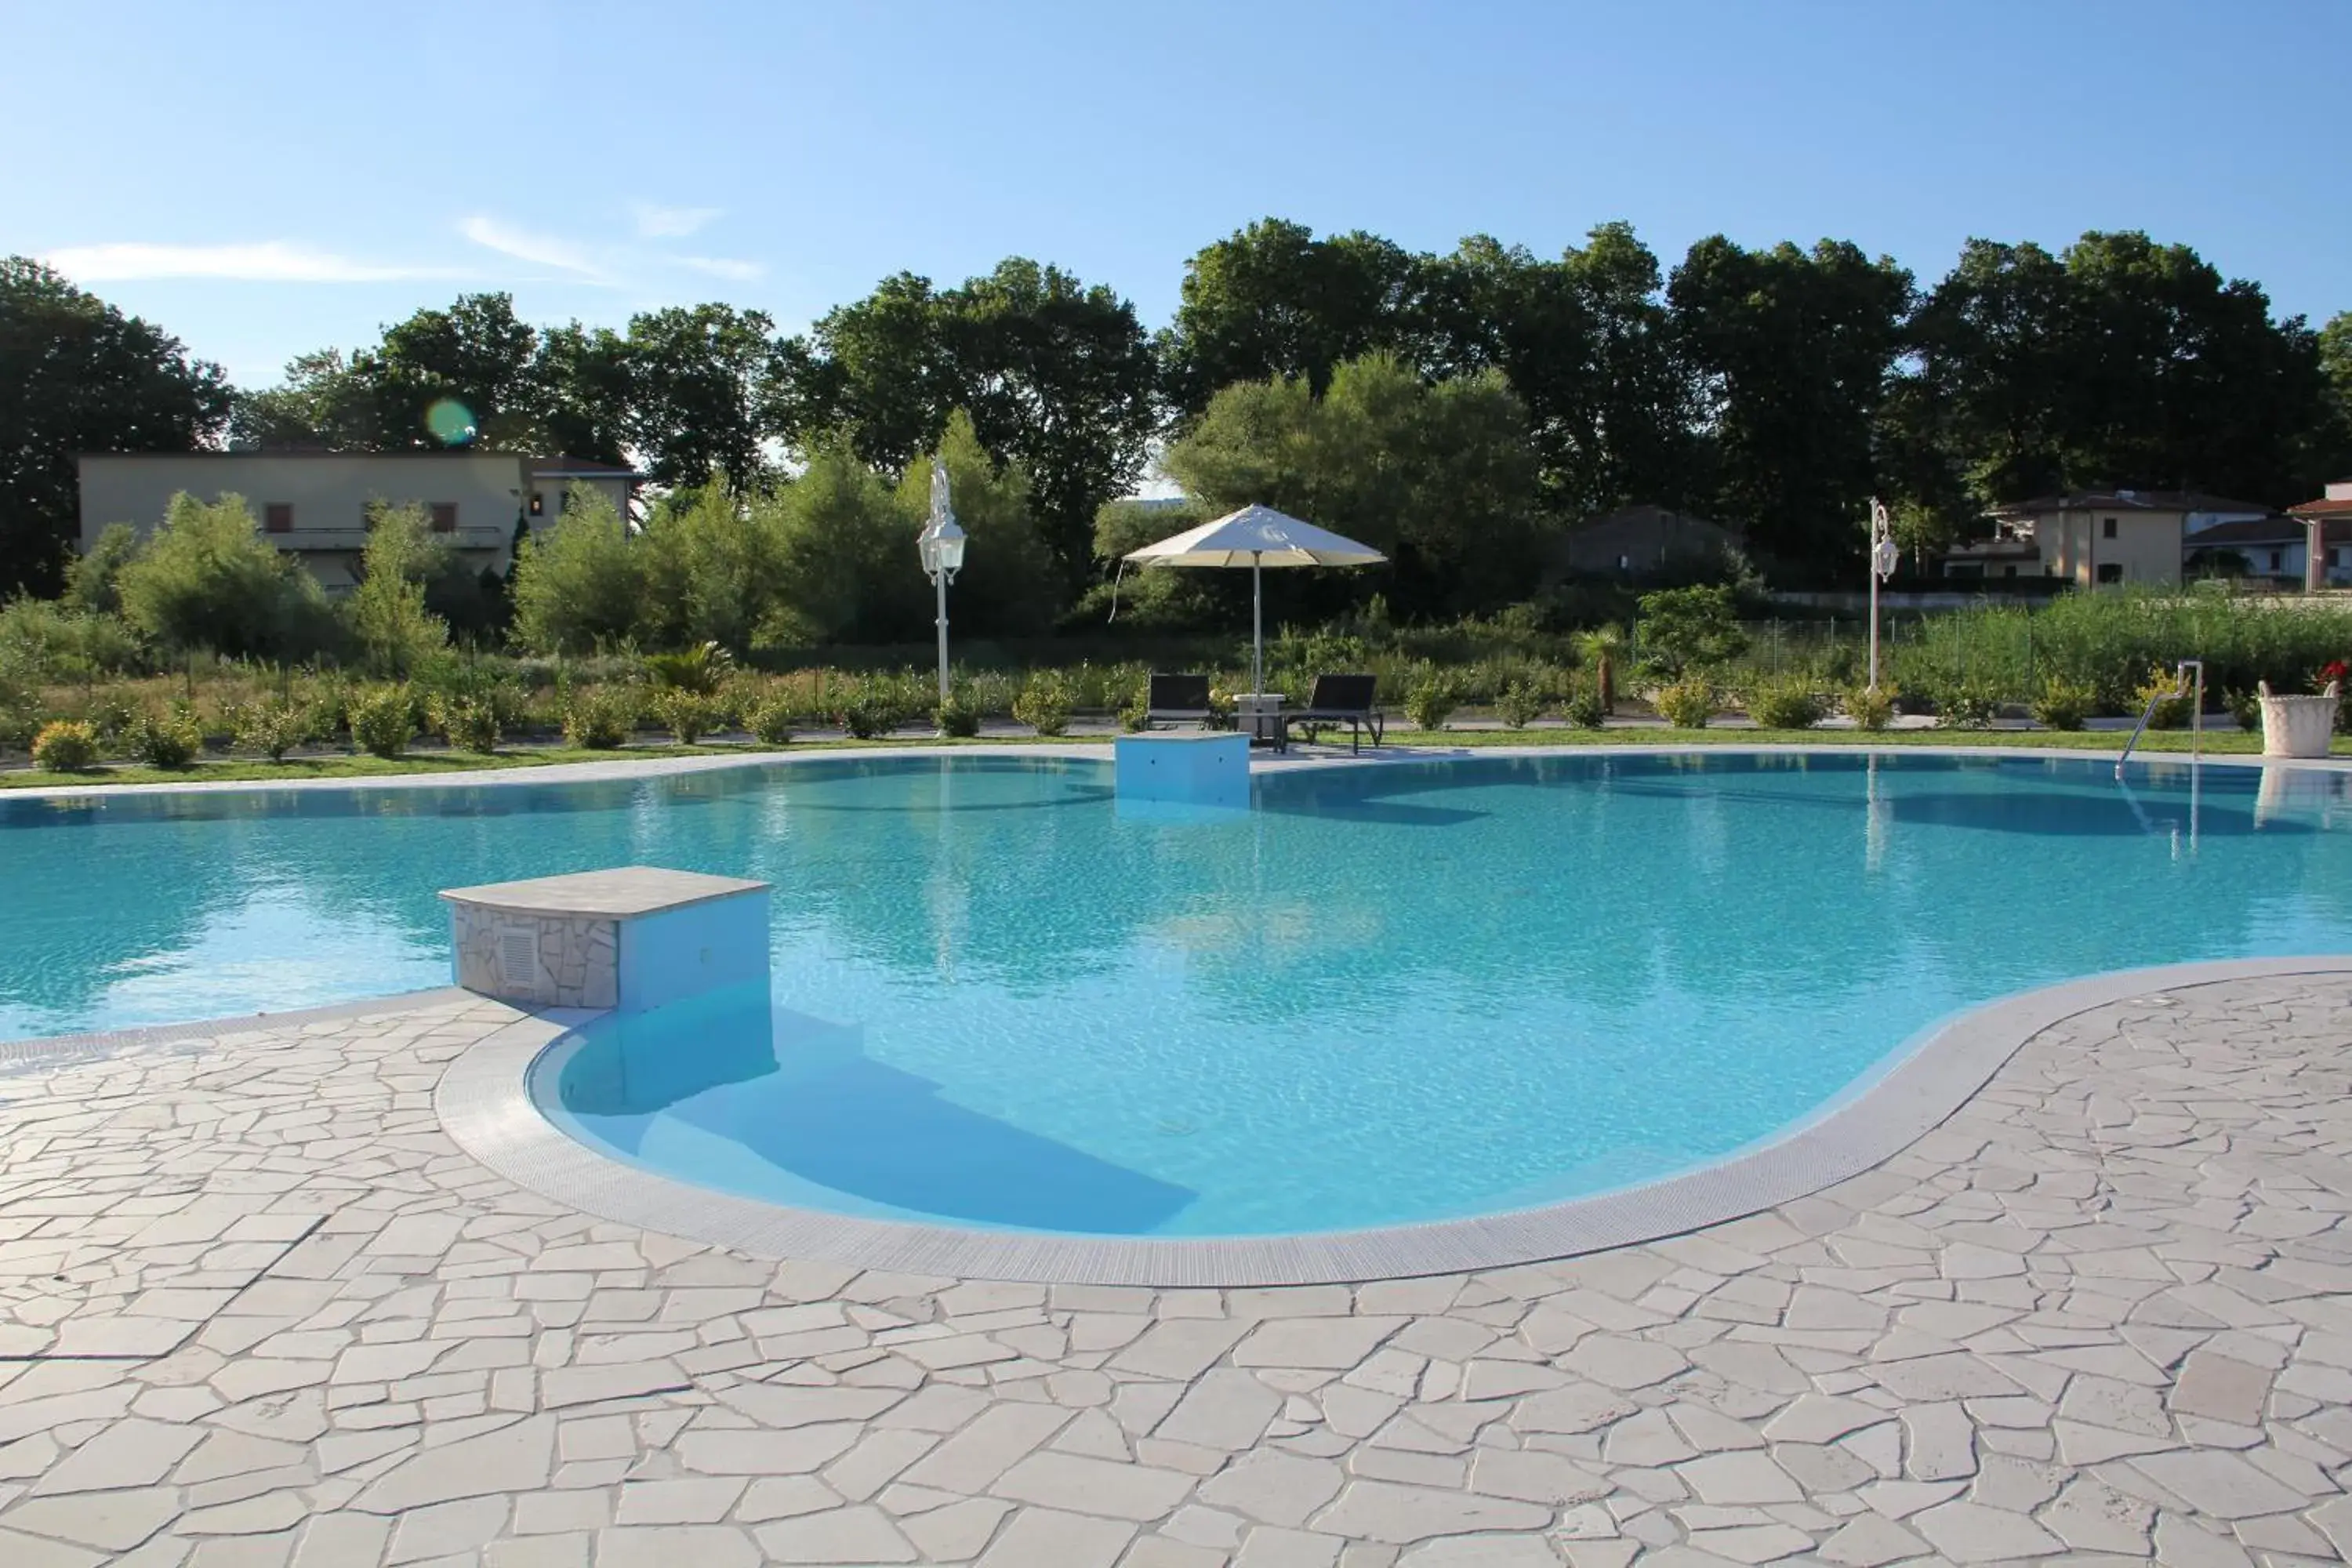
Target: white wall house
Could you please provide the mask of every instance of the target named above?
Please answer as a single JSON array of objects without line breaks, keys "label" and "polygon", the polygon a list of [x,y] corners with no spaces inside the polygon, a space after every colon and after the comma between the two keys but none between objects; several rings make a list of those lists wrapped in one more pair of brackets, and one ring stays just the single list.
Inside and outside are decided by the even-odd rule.
[{"label": "white wall house", "polygon": [[80,541],[85,552],[111,523],[130,523],[142,537],[159,526],[173,496],[184,491],[208,502],[226,493],[243,497],[268,539],[298,556],[330,592],[343,592],[356,582],[369,510],[376,504],[421,504],[463,562],[474,570],[508,568],[518,520],[536,530],[561,515],[572,483],[584,483],[604,493],[625,516],[637,474],[625,468],[578,459],[467,451],[373,454],[273,451],[81,455],[80,458]]}]

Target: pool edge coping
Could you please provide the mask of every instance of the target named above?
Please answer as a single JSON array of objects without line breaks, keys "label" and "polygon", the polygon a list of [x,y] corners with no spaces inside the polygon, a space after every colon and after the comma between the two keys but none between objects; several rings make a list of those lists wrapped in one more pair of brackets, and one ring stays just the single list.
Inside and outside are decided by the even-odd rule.
[{"label": "pool edge coping", "polygon": [[1691,1172],[1584,1199],[1463,1219],[1337,1232],[1251,1237],[1150,1239],[975,1229],[869,1219],[776,1205],[675,1181],[604,1156],[560,1131],[537,1107],[528,1088],[533,1062],[594,1013],[544,1009],[501,1026],[451,1061],[434,1091],[440,1125],[467,1155],[520,1186],[593,1215],[765,1258],[805,1258],[908,1275],[1028,1282],[1168,1288],[1290,1287],[1459,1273],[1558,1260],[1667,1238],[1759,1214],[1862,1175],[1901,1152],[1967,1105],[2031,1038],[2074,1016],[2137,997],[2233,981],[2352,973],[2350,954],[2220,960],[2100,973],[1993,999],[1909,1037],[1875,1078],[1770,1139]]},{"label": "pool edge coping", "polygon": [[[980,744],[833,747],[821,751],[760,751],[686,757],[615,758],[608,761],[345,778],[166,782],[28,786],[0,791],[0,801],[113,799],[214,794],[490,787],[623,782],[754,767],[892,757],[922,760],[948,757],[1050,757],[1104,763],[1113,760],[1116,736],[1098,741],[984,742]],[[1998,758],[2063,758],[2112,763],[2123,756],[2122,749],[2013,745],[1926,745],[1894,742],[1651,742],[1630,741],[1556,745],[1384,746],[1364,754],[1253,755],[1253,773],[1488,757],[1674,754],[1957,755]],[[2168,763],[2245,767],[2282,766],[2352,772],[2352,757],[2278,758],[2254,753],[2197,754],[2146,751],[2135,753],[2143,765]]]}]

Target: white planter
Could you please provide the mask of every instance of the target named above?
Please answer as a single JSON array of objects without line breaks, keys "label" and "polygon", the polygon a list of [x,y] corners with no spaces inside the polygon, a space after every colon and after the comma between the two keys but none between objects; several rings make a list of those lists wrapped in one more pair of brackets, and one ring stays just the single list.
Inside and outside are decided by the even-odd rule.
[{"label": "white planter", "polygon": [[2321,696],[2273,696],[2264,682],[2259,688],[2263,717],[2265,756],[2301,759],[2326,757],[2338,709],[2338,686],[2332,681]]}]

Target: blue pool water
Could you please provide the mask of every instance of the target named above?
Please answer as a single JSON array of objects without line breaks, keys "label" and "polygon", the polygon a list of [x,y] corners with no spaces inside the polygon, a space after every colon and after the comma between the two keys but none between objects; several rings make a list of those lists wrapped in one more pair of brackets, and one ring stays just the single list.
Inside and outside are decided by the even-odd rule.
[{"label": "blue pool water", "polygon": [[1122,816],[1103,765],[1073,759],[834,759],[630,783],[0,802],[0,1038],[274,1008],[446,983],[442,887],[635,862],[757,877],[775,883],[772,990],[593,1028],[542,1062],[535,1083],[559,1125],[611,1153],[713,1187],[858,1215],[1114,1234],[1252,1235],[1428,1220],[1562,1199],[1717,1158],[1806,1117],[1934,1020],[2002,994],[2094,971],[2210,957],[2352,951],[2352,779],[2326,772],[2204,768],[2137,763],[2126,789],[2105,763],[2062,758],[1706,754],[1661,757],[1547,756],[1261,775],[1255,811],[1197,823]]}]

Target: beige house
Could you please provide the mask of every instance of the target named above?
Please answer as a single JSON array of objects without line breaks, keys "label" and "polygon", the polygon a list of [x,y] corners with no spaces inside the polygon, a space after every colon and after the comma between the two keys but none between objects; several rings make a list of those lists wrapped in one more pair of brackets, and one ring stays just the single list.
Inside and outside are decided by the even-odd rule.
[{"label": "beige house", "polygon": [[242,496],[270,542],[297,555],[330,592],[345,591],[356,582],[369,510],[376,504],[421,504],[468,568],[506,570],[519,521],[536,529],[562,514],[571,485],[582,482],[604,493],[625,516],[637,474],[625,468],[585,460],[468,451],[369,454],[299,451],[209,452],[83,455],[79,458],[80,539],[85,551],[110,523],[130,523],[143,536],[160,524],[173,496],[184,491],[207,501],[226,493]]},{"label": "beige house", "polygon": [[1993,517],[2020,538],[2030,537],[2035,545],[2042,575],[2082,587],[2121,584],[2177,585],[2182,581],[2184,546],[2193,534],[2218,524],[2268,517],[2270,507],[2191,492],[2126,489],[2080,491],[2011,503],[1994,509]]}]

